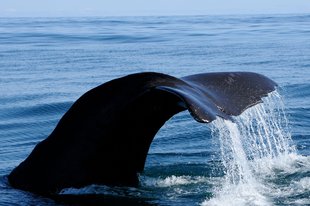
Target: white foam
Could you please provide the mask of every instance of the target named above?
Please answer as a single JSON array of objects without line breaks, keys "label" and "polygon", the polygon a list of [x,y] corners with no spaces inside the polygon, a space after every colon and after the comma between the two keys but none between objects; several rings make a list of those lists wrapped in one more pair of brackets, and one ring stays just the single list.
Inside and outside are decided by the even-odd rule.
[{"label": "white foam", "polygon": [[292,205],[302,205],[303,206],[310,205],[310,197],[308,198],[304,198],[293,201],[288,204]]},{"label": "white foam", "polygon": [[187,185],[192,184],[203,183],[208,181],[206,177],[198,176],[177,176],[173,175],[165,178],[160,178],[142,177],[140,178],[141,182],[142,185],[148,187],[169,187],[181,185]]},{"label": "white foam", "polygon": [[225,184],[221,190],[217,191],[214,198],[208,199],[204,201],[201,205],[204,206],[228,206],[226,205],[235,206],[249,206],[247,205],[256,206],[267,206],[272,205],[267,197],[261,194],[263,189],[264,188],[260,185],[252,185],[245,183],[239,183],[241,184],[233,185]]},{"label": "white foam", "polygon": [[279,174],[289,174],[309,172],[310,170],[310,157],[303,156],[295,153],[292,153],[288,154],[283,154],[271,159],[267,158],[263,158],[255,160],[252,164],[255,165],[255,170],[252,172],[254,172],[259,176],[273,176]]},{"label": "white foam", "polygon": [[66,194],[73,194],[77,195],[84,194],[105,194],[109,189],[109,187],[102,185],[91,185],[81,188],[67,188],[63,189],[58,193],[63,195]]},{"label": "white foam", "polygon": [[310,177],[305,177],[299,180],[300,181],[295,181],[291,184],[291,188],[292,188],[296,191],[298,192],[296,193],[303,193],[309,191],[310,191]]}]

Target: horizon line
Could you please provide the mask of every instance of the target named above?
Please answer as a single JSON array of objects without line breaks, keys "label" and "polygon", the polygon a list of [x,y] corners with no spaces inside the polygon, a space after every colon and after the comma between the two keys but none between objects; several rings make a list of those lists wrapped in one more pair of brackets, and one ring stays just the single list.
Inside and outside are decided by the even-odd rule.
[{"label": "horizon line", "polygon": [[142,14],[122,15],[116,15],[118,14],[112,15],[45,15],[47,16],[36,15],[30,16],[32,15],[19,15],[21,16],[15,15],[17,16],[11,15],[1,15],[0,13],[0,18],[101,18],[122,17],[180,17],[185,16],[183,17],[190,16],[262,16],[273,15],[277,16],[286,15],[298,15],[302,16],[306,15],[310,15],[310,12],[303,12],[299,13],[293,12],[272,12],[268,13],[230,13],[232,14],[226,13],[221,13],[215,14],[217,13],[211,14],[152,14],[146,15]]}]

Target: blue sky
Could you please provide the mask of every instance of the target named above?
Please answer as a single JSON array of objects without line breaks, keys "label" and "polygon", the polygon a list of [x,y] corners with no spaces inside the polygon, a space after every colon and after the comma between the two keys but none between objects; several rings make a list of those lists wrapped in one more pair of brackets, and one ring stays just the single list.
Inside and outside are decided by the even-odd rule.
[{"label": "blue sky", "polygon": [[1,0],[0,7],[0,16],[84,16],[113,16],[168,15],[203,15],[226,14],[268,14],[297,13],[310,13],[310,0],[108,0],[25,0]]}]

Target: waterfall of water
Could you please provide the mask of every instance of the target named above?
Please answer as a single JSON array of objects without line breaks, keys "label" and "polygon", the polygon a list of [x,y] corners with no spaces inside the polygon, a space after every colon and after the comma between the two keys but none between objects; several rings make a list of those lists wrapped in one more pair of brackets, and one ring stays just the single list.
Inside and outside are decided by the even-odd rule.
[{"label": "waterfall of water", "polygon": [[270,205],[268,198],[268,189],[263,182],[260,175],[261,170],[271,169],[275,159],[280,159],[284,157],[295,153],[295,149],[291,143],[291,138],[283,106],[283,102],[278,92],[274,92],[264,99],[264,104],[259,104],[249,109],[239,116],[234,118],[234,122],[218,118],[218,119],[212,123],[212,132],[213,138],[219,138],[222,162],[225,171],[225,175],[221,183],[221,187],[215,193],[215,197],[210,200],[205,201],[202,205]]}]

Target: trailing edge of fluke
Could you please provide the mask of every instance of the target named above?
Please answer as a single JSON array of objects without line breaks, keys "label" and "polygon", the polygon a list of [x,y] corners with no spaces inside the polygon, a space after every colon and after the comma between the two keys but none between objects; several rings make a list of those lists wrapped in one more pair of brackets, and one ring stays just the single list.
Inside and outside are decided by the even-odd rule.
[{"label": "trailing edge of fluke", "polygon": [[262,97],[275,90],[276,83],[262,75],[249,72],[230,72],[198,74],[179,78],[159,73],[148,72],[133,74],[107,82],[87,92],[79,98],[63,116],[54,130],[48,137],[37,145],[26,159],[9,174],[8,178],[9,182],[13,187],[45,195],[56,194],[63,188],[74,187],[78,188],[92,184],[135,186],[139,185],[138,174],[143,171],[146,158],[150,145],[156,133],[167,120],[177,113],[187,109],[196,121],[209,123],[218,117],[229,119],[233,116],[239,115],[248,108],[262,101]]}]

